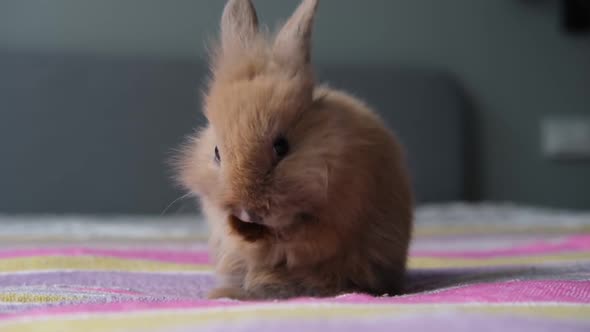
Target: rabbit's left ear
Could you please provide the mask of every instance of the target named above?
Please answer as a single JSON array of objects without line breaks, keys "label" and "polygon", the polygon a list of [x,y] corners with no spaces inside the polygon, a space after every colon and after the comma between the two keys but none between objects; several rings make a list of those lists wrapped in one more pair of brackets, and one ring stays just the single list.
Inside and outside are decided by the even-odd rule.
[{"label": "rabbit's left ear", "polygon": [[274,60],[276,61],[287,70],[297,72],[301,70],[310,70],[311,54],[311,39],[313,27],[313,23],[319,0],[303,0],[303,1],[292,16],[283,27],[277,35],[273,49]]},{"label": "rabbit's left ear", "polygon": [[221,20],[221,44],[223,52],[227,54],[242,51],[248,48],[256,37],[258,33],[258,18],[254,7],[250,0],[229,0],[225,7]]}]

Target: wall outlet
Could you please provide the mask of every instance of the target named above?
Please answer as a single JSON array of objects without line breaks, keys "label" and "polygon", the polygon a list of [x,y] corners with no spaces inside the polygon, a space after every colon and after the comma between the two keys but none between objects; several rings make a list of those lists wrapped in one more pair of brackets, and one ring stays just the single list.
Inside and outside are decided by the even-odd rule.
[{"label": "wall outlet", "polygon": [[542,120],[541,127],[541,137],[543,154],[548,158],[553,159],[579,159],[590,160],[590,115],[586,116],[564,116],[548,117]]}]

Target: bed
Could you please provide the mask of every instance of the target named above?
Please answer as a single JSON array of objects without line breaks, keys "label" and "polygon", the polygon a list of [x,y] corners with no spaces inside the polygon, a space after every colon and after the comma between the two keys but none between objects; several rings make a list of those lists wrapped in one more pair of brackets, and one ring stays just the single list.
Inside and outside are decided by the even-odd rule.
[{"label": "bed", "polygon": [[349,294],[323,299],[301,298],[283,301],[242,302],[230,300],[206,300],[204,296],[214,283],[205,243],[206,229],[196,216],[138,217],[25,216],[0,218],[0,331],[278,331],[360,331],[429,331],[442,329],[457,331],[584,331],[590,330],[590,213],[547,210],[504,204],[482,204],[446,203],[421,205],[417,209],[416,236],[412,244],[407,285],[402,296],[371,297],[363,294]]}]

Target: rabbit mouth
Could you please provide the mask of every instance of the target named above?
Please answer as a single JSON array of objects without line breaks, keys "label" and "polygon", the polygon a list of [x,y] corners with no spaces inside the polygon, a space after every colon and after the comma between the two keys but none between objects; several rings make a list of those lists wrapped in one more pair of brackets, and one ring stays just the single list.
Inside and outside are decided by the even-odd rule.
[{"label": "rabbit mouth", "polygon": [[233,231],[242,237],[249,242],[255,242],[260,240],[270,235],[272,230],[267,226],[260,223],[256,223],[248,221],[244,221],[233,215],[229,215],[229,223]]}]

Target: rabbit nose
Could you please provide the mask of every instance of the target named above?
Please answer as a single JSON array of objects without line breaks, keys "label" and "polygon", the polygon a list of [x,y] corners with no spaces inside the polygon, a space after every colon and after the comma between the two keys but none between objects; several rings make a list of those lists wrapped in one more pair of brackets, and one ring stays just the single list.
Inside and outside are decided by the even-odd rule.
[{"label": "rabbit nose", "polygon": [[261,224],[263,223],[263,219],[257,214],[250,210],[245,209],[241,208],[234,211],[234,216],[244,222],[249,223],[254,223]]}]

